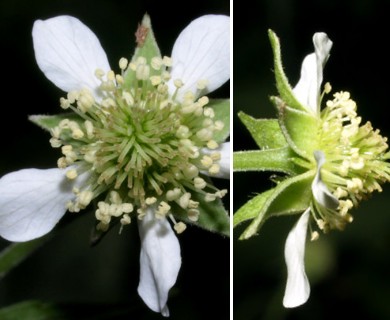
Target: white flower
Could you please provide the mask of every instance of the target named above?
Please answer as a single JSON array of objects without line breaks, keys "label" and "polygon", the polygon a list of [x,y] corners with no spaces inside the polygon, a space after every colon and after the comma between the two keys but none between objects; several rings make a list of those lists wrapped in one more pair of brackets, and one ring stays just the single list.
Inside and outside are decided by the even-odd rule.
[{"label": "white flower", "polygon": [[[0,179],[0,235],[11,241],[27,241],[41,236],[51,231],[67,210],[72,208],[76,211],[88,205],[93,195],[92,190],[78,191],[90,177],[88,172],[78,174],[79,166],[67,171],[67,179],[63,169],[51,169],[45,170],[27,169],[7,174]],[[39,67],[56,86],[67,92],[85,92],[80,108],[88,109],[95,101],[103,103],[109,90],[104,91],[101,87],[102,82],[94,73],[99,69],[109,79],[110,68],[106,54],[94,33],[76,18],[69,16],[60,16],[43,21],[39,20],[35,22],[32,32],[36,59]],[[202,94],[215,90],[229,79],[229,16],[207,15],[194,20],[179,36],[172,50],[171,80],[168,84],[171,97],[177,90],[174,80],[180,79],[184,85],[176,94],[176,99],[181,100],[185,99],[184,93],[189,91],[193,92],[193,100]],[[168,292],[175,282],[181,265],[180,248],[178,240],[166,217],[170,215],[170,206],[166,205],[163,209],[152,204],[156,200],[146,199],[151,204],[139,217],[138,225],[142,244],[140,262],[140,280],[138,292],[147,305],[153,310],[169,317],[167,304]],[[131,204],[122,203],[115,192],[111,194],[113,206],[117,205],[123,215],[123,225],[129,223],[127,213],[133,210]],[[85,133],[80,131],[78,125],[69,126],[75,139],[79,139],[86,135],[93,135],[93,128],[90,123],[85,123]],[[64,150],[63,162],[69,165],[73,160],[73,152],[69,146],[63,146],[69,149]],[[107,212],[104,202],[97,212],[102,222],[111,218],[103,215]],[[221,173],[228,177],[229,162],[221,162]],[[229,148],[221,146],[222,159],[229,159]],[[141,78],[148,74],[148,68],[138,68],[137,74]],[[94,153],[85,154],[86,161],[93,161]],[[124,99],[131,105],[131,97],[123,95]],[[156,212],[162,213],[160,219],[156,219]],[[181,229],[179,222],[174,229]],[[56,145],[58,141],[54,139],[52,144]],[[158,83],[159,78],[153,78]]]},{"label": "white flower", "polygon": [[[302,215],[287,237],[285,248],[285,257],[288,275],[286,288],[283,303],[286,308],[291,308],[299,306],[305,303],[309,297],[310,291],[310,286],[305,272],[304,259],[305,246],[307,231],[311,208],[309,207]],[[303,62],[301,72],[301,77],[297,85],[293,90],[296,97],[299,102],[306,107],[308,111],[320,117],[320,103],[321,98],[320,89],[323,77],[323,68],[328,58],[332,43],[325,33],[316,33],[313,37],[313,41],[315,48],[315,52],[306,56]],[[314,152],[314,157],[316,161],[317,165],[316,173],[311,187],[313,196],[316,203],[327,210],[335,210],[339,204],[338,199],[332,195],[328,188],[321,178],[321,169],[325,162],[325,156],[323,152],[319,150]]]}]

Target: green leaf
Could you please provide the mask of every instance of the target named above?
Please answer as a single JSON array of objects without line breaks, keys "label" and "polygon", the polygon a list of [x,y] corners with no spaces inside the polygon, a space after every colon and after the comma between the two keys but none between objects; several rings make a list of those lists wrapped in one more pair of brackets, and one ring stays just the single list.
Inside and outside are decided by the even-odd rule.
[{"label": "green leaf", "polygon": [[287,146],[287,143],[282,132],[277,119],[256,119],[248,115],[243,112],[239,112],[238,116],[242,122],[248,130],[258,146],[262,149],[272,149],[281,148]]},{"label": "green leaf", "polygon": [[295,164],[292,160],[293,154],[292,150],[288,146],[283,148],[264,150],[242,151],[233,153],[233,167],[234,171],[271,171],[287,173],[298,173],[297,168]]},{"label": "green leaf", "polygon": [[[153,57],[161,57],[161,53],[153,33],[151,22],[149,15],[145,14],[141,23],[138,27],[136,34],[136,40],[137,46],[131,61],[136,61],[138,57],[145,57],[149,65]],[[131,86],[131,85],[135,79],[135,73],[128,70],[124,76],[125,86]],[[151,68],[150,75],[157,74],[157,71]]]},{"label": "green leaf", "polygon": [[[319,133],[320,119],[310,114],[285,106],[284,106],[279,108],[279,122],[284,135],[290,146],[296,153],[307,159],[312,160],[313,158],[313,152],[318,149]],[[276,104],[282,103],[278,97],[272,97],[272,101]]]},{"label": "green leaf", "polygon": [[215,120],[219,120],[223,122],[224,123],[224,127],[221,131],[215,132],[214,136],[214,140],[219,143],[221,143],[225,141],[229,136],[230,132],[230,100],[228,99],[212,99],[207,106],[213,109],[215,114],[214,119]]},{"label": "green leaf", "polygon": [[223,235],[230,236],[230,220],[228,212],[225,209],[221,200],[222,199],[217,198],[216,200],[209,202],[204,201],[204,195],[198,192],[192,192],[191,199],[195,201],[199,202],[199,207],[197,208],[200,212],[198,221],[195,222],[188,219],[187,212],[183,209],[177,205],[173,206],[172,211],[175,217],[187,223],[195,225],[208,231],[219,233]]},{"label": "green leaf", "polygon": [[282,99],[286,104],[292,108],[303,111],[307,112],[307,110],[296,98],[288,81],[288,79],[284,72],[282,62],[280,44],[279,40],[276,34],[272,30],[268,30],[269,37],[273,51],[274,57],[274,70],[277,88],[280,95]]},{"label": "green leaf", "polygon": [[52,236],[48,235],[43,237],[33,240],[26,242],[17,243],[13,243],[3,250],[0,254],[0,279],[4,277],[7,273],[19,264],[42,245],[45,242]]},{"label": "green leaf", "polygon": [[[264,200],[258,200],[262,207],[258,207],[258,213],[251,223],[240,236],[240,240],[249,238],[256,234],[267,219],[273,216],[288,215],[299,213],[303,211],[309,207],[312,197],[311,186],[315,173],[314,169],[303,174],[282,180],[275,188],[268,190],[272,193]],[[253,216],[254,212],[245,214],[249,216]],[[250,209],[254,210],[252,205]]]},{"label": "green leaf", "polygon": [[52,304],[31,300],[33,301],[26,301],[14,304],[0,309],[0,319],[5,320],[50,320],[54,319],[59,320],[66,319],[61,313],[60,311],[55,308]]},{"label": "green leaf", "polygon": [[33,115],[29,116],[29,120],[43,129],[47,131],[49,131],[54,128],[58,126],[61,121],[67,119],[78,122],[80,124],[82,124],[84,120],[77,114],[73,112],[69,112],[71,113],[65,113],[54,115]]}]

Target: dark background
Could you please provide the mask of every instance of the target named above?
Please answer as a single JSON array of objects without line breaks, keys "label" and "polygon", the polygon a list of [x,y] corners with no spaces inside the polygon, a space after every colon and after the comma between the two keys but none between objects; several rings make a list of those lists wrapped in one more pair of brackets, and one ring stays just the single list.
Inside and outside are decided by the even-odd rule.
[{"label": "dark background", "polygon": [[[230,14],[229,0],[208,0],[188,1],[180,5],[171,1],[69,0],[0,0],[1,73],[3,78],[0,103],[2,110],[0,132],[1,140],[0,175],[23,168],[48,168],[56,166],[58,151],[51,148],[48,141],[49,135],[28,121],[27,116],[31,114],[53,114],[61,112],[58,100],[64,94],[43,76],[35,62],[32,44],[31,31],[34,20],[44,19],[63,14],[75,15],[96,33],[107,53],[112,68],[116,68],[118,61],[122,56],[131,57],[134,50],[134,32],[146,11],[151,17],[153,28],[162,53],[169,56],[174,42],[180,31],[194,19],[204,14]],[[137,295],[139,276],[139,237],[135,223],[124,229],[121,235],[111,232],[97,247],[89,248],[89,234],[94,221],[93,214],[81,215],[75,221],[57,232],[53,240],[43,246],[23,263],[10,272],[0,283],[0,308],[25,300],[35,299],[58,304],[70,319],[161,319],[160,315],[149,310]],[[172,319],[205,319],[210,318],[229,319],[229,239],[190,226],[179,238],[182,252],[182,267],[168,303]],[[209,97],[228,98],[230,92],[228,83]],[[221,188],[229,188],[228,181],[216,181]],[[9,243],[0,239],[0,244],[3,248]]]},{"label": "dark background", "polygon": [[[358,112],[363,118],[363,122],[369,121],[387,137],[390,133],[388,109],[389,82],[388,77],[390,69],[387,46],[389,26],[387,13],[384,9],[390,1],[370,0],[326,0],[314,1],[292,0],[235,1],[233,8],[234,31],[233,58],[233,103],[233,137],[235,150],[258,149],[236,115],[241,110],[257,118],[274,117],[275,113],[268,96],[277,94],[272,71],[273,66],[272,53],[267,34],[267,28],[273,29],[281,40],[284,67],[291,84],[295,85],[298,80],[303,57],[313,51],[312,36],[317,31],[326,32],[334,43],[324,74],[324,80],[330,82],[334,93],[341,90],[349,91],[358,105]],[[237,241],[246,224],[236,228],[234,234],[233,284],[234,320],[268,319],[272,320],[291,319],[348,319],[355,317],[362,319],[390,319],[390,313],[390,258],[390,216],[389,207],[390,186],[385,184],[383,193],[377,193],[353,212],[354,222],[346,227],[344,232],[334,231],[327,235],[321,236],[319,241],[307,244],[306,265],[312,291],[309,301],[303,306],[289,311],[281,306],[286,279],[286,270],[283,254],[285,238],[299,216],[274,218],[265,223],[259,235],[247,241]],[[252,196],[264,190],[269,186],[268,173],[251,173],[234,173],[234,196],[233,206],[234,212]]]}]

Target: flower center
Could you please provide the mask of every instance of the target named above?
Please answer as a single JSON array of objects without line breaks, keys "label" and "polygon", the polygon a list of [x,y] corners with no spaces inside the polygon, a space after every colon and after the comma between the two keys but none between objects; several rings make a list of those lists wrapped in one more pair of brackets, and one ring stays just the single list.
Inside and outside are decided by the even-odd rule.
[{"label": "flower center", "polygon": [[350,97],[349,92],[334,93],[334,99],[327,101],[326,106],[321,113],[320,140],[319,149],[324,152],[326,161],[321,169],[321,178],[333,194],[339,201],[338,211],[327,208],[316,210],[319,215],[316,220],[321,229],[325,231],[330,228],[343,229],[346,223],[352,221],[352,216],[348,213],[350,209],[358,204],[361,200],[366,198],[376,190],[382,192],[381,184],[390,180],[390,165],[387,161],[390,157],[388,150],[387,139],[381,136],[379,130],[374,130],[370,122],[361,126],[361,118],[356,115],[356,104]]},{"label": "flower center", "polygon": [[[69,179],[79,178],[83,182],[80,188],[75,189],[76,200],[68,204],[68,210],[75,212],[85,208],[94,199],[99,197],[98,208],[95,215],[99,222],[98,229],[106,230],[113,218],[119,218],[122,225],[130,223],[130,213],[135,212],[141,219],[149,207],[154,209],[157,219],[169,215],[174,223],[176,231],[181,232],[186,226],[182,223],[177,223],[170,213],[171,206],[176,205],[187,211],[188,217],[195,221],[199,216],[198,202],[192,200],[192,193],[201,193],[206,201],[213,201],[217,197],[221,197],[227,192],[218,190],[206,181],[200,173],[207,172],[212,175],[219,172],[220,153],[216,151],[218,145],[213,138],[214,133],[222,129],[224,124],[220,121],[214,121],[214,110],[207,106],[208,98],[204,96],[197,100],[191,91],[185,92],[182,99],[176,98],[183,84],[179,79],[174,79],[175,91],[170,92],[167,82],[171,79],[167,68],[171,66],[170,58],[153,58],[149,64],[142,56],[130,64],[123,58],[118,62],[122,73],[115,75],[112,70],[105,74],[99,69],[95,74],[100,81],[99,96],[86,89],[68,93],[67,99],[61,98],[61,106],[65,109],[71,108],[75,113],[61,121],[52,131],[51,143],[53,147],[61,147],[63,156],[58,160],[58,167],[67,169],[66,174]],[[202,87],[203,79],[198,87]]]}]

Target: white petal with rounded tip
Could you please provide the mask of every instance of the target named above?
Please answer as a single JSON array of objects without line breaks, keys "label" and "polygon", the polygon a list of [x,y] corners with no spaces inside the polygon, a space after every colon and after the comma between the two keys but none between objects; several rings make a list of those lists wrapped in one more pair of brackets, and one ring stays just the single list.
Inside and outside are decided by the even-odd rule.
[{"label": "white petal with rounded tip", "polygon": [[106,72],[110,70],[110,68],[106,54],[95,34],[78,19],[70,16],[58,16],[44,21],[40,20],[35,21],[32,32],[35,55],[38,65],[48,79],[52,81],[59,88],[67,92],[84,88],[90,89],[97,98],[99,96],[98,87],[100,83],[94,74],[96,69],[99,68]]},{"label": "white petal with rounded tip", "polygon": [[298,221],[288,235],[285,245],[285,258],[288,276],[283,302],[284,307],[289,308],[293,308],[303,304],[308,300],[310,293],[310,285],[305,272],[304,258],[305,252],[305,246],[308,223],[310,215],[310,207],[301,216]]},{"label": "white petal with rounded tip", "polygon": [[142,220],[138,220],[138,224],[141,241],[140,266],[140,282],[138,288],[138,292],[141,297],[149,308],[156,312],[160,312],[164,316],[169,316],[169,311],[167,305],[168,295],[169,291],[176,281],[181,265],[180,245],[178,240],[167,219],[156,219],[153,210],[148,209],[146,214]]},{"label": "white petal with rounded tip", "polygon": [[334,210],[339,206],[339,202],[337,198],[330,192],[326,185],[321,179],[321,171],[320,173],[322,167],[325,162],[325,154],[321,151],[318,150],[314,152],[314,156],[317,163],[317,171],[312,183],[312,193],[316,201],[320,204],[326,208]]},{"label": "white petal with rounded tip", "polygon": [[220,145],[218,149],[212,150],[206,148],[202,149],[201,153],[204,154],[210,154],[214,152],[220,152],[221,156],[221,160],[219,161],[220,167],[220,171],[216,174],[212,175],[210,174],[206,171],[202,171],[203,173],[212,177],[216,177],[221,178],[230,179],[230,142],[225,142]]},{"label": "white petal with rounded tip", "polygon": [[330,51],[333,43],[332,42],[325,33],[315,33],[313,37],[313,41],[315,49],[315,52],[306,56],[302,64],[301,72],[301,76],[299,81],[293,90],[296,97],[303,105],[309,107],[310,110],[316,114],[319,114],[320,110],[319,102],[321,85],[323,78],[323,69],[327,60],[328,60]]},{"label": "white petal with rounded tip", "polygon": [[192,21],[181,33],[174,44],[171,57],[172,61],[171,75],[172,79],[169,83],[170,92],[173,93],[176,89],[172,80],[179,79],[183,80],[184,85],[179,91],[178,97],[180,98],[186,91],[192,91],[196,97],[200,95],[197,89],[197,84],[199,80],[207,80],[208,84],[201,94],[205,94],[216,89],[226,82],[230,77],[230,17],[222,15],[206,15]]},{"label": "white petal with rounded tip", "polygon": [[59,169],[49,169],[45,170],[33,169],[25,169],[7,174],[0,179],[0,236],[10,241],[14,241],[18,242],[27,241],[40,237],[52,230],[57,223],[66,212],[66,203],[75,197],[72,191],[73,183],[66,179],[64,171]]}]

